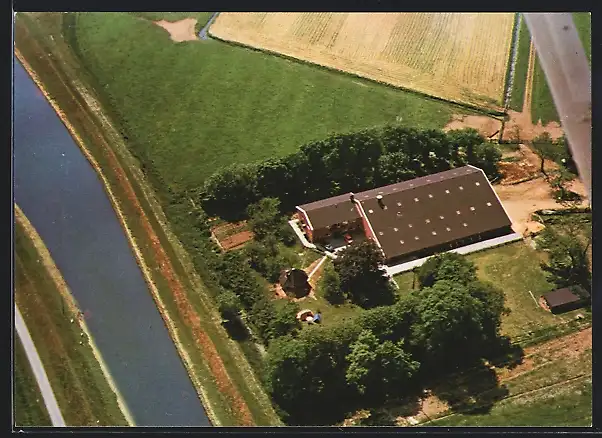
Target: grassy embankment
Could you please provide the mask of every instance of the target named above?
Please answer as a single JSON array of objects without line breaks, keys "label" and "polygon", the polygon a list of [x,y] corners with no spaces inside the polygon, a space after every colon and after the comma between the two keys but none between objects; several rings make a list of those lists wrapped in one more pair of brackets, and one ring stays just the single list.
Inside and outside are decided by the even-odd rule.
[{"label": "grassy embankment", "polygon": [[514,74],[513,86],[509,104],[509,108],[515,111],[521,112],[523,107],[526,82],[529,62],[530,43],[531,41],[530,34],[526,23],[524,19],[521,19],[520,27],[517,45],[517,55]]},{"label": "grassy embankment", "polygon": [[[559,122],[559,117],[544,73],[538,59],[536,59],[533,83],[532,119],[534,123],[541,119],[542,124],[545,125],[551,121]],[[572,13],[575,26],[578,32],[591,68],[591,15],[587,12]]]},{"label": "grassy embankment", "polygon": [[[99,104],[83,83],[87,78],[63,39],[62,14],[18,14],[16,22],[16,45],[35,73],[43,78],[44,87],[54,103],[58,104],[62,118],[102,178],[110,198],[126,231],[143,272],[164,319],[213,423],[217,425],[256,424],[263,425],[281,424],[270,402],[237,344],[230,340],[220,323],[220,318],[181,247],[165,224],[166,220],[135,159],[129,155],[122,138],[101,111]],[[190,319],[193,314],[204,315],[203,319]]]},{"label": "grassy embankment", "polygon": [[15,427],[40,426],[51,426],[51,421],[45,406],[37,383],[28,361],[24,348],[18,336],[15,336],[14,343],[14,403],[13,410]]},{"label": "grassy embankment", "polygon": [[[15,230],[15,299],[24,318],[41,359],[65,421],[68,426],[127,426],[128,422],[118,403],[118,398],[107,380],[90,344],[77,321],[77,310],[73,302],[64,295],[70,292],[59,290],[59,286],[46,267],[46,261],[31,240],[40,237],[30,235],[30,227],[25,228],[18,219]],[[17,380],[17,419],[36,425],[50,424],[46,412],[41,413],[39,403],[27,398],[33,396],[42,403],[39,391],[33,391],[31,370],[25,371],[27,360],[21,347],[16,351]]]}]

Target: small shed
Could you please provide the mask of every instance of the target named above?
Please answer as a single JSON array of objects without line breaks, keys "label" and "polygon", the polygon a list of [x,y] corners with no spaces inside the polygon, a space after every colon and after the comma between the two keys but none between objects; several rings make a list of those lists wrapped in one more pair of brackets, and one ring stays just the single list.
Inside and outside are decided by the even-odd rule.
[{"label": "small shed", "polygon": [[589,300],[590,295],[585,289],[579,286],[572,286],[569,287],[558,289],[542,295],[545,304],[551,312],[556,314],[565,312],[579,308],[585,305]]},{"label": "small shed", "polygon": [[279,280],[279,284],[286,293],[291,293],[298,297],[306,296],[311,289],[311,287],[308,281],[308,274],[303,270],[295,268],[282,270]]}]

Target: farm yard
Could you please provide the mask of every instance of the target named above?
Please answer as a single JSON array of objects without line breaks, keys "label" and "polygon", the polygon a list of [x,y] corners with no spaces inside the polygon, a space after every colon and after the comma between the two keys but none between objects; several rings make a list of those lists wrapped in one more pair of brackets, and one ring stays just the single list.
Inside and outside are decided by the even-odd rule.
[{"label": "farm yard", "polygon": [[501,107],[514,22],[514,13],[251,13],[228,13],[220,14],[209,30],[212,36],[291,57],[445,99],[495,109]]},{"label": "farm yard", "polygon": [[[324,389],[305,388],[317,405],[329,406],[327,391],[337,394],[336,385],[330,382],[345,375],[345,356],[337,357],[333,370],[327,360],[308,361],[308,357],[332,357],[330,349],[308,353],[283,344],[316,336],[317,340],[296,346],[317,345],[339,329],[375,321],[368,315],[388,315],[389,304],[376,309],[362,307],[348,297],[340,304],[328,297],[324,271],[334,266],[328,258],[309,281],[313,289],[307,297],[293,299],[278,286],[280,267],[304,269],[309,275],[323,256],[282,235],[274,220],[268,233],[261,234],[251,212],[227,219],[194,204],[206,195],[203,183],[215,172],[231,164],[246,164],[290,154],[311,141],[324,153],[328,134],[367,133],[370,128],[387,125],[448,131],[472,126],[489,139],[488,146],[503,126],[501,119],[394,87],[408,88],[426,95],[500,111],[515,14],[373,14],[372,20],[360,20],[365,14],[317,13],[308,14],[220,13],[209,33],[218,39],[192,39],[211,13],[80,13],[56,15],[46,14],[44,19],[56,22],[81,68],[82,82],[94,88],[108,117],[123,137],[123,146],[136,157],[133,167],[139,164],[166,215],[166,222],[193,261],[183,269],[199,274],[197,292],[190,295],[192,314],[225,325],[224,338],[215,337],[216,356],[223,359],[234,382],[246,391],[268,393],[274,388],[267,382],[270,359],[280,347],[306,370],[314,367],[312,381]],[[521,425],[536,417],[532,424],[586,423],[591,420],[591,383],[576,365],[581,361],[591,368],[591,329],[579,332],[579,351],[570,356],[570,346],[563,345],[554,350],[525,350],[534,357],[512,370],[498,368],[501,386],[489,387],[482,391],[507,392],[505,399],[496,399],[489,412],[480,416],[458,412],[435,421],[436,425],[501,424],[511,416]],[[555,316],[538,305],[538,296],[555,288],[539,265],[547,256],[526,240],[466,256],[478,267],[477,276],[503,290],[510,313],[501,315],[501,335],[511,336],[511,342],[541,343],[590,320],[587,308]],[[539,208],[558,208],[545,181],[539,177],[537,156],[525,145],[503,145],[496,192],[521,232],[538,231],[532,213]],[[534,60],[528,56],[524,25],[517,74],[526,78],[515,81],[514,108],[520,108],[531,128],[530,85],[533,81]],[[560,399],[538,396],[548,384],[579,407],[575,419],[547,416],[545,410]],[[243,393],[254,418],[262,418],[262,424],[278,424],[277,415],[265,414],[271,402],[290,414],[274,397],[261,403]],[[321,323],[292,327],[285,313],[295,306],[321,313]],[[419,286],[412,271],[395,277],[397,301]],[[246,388],[247,374],[229,366],[247,360],[265,385]],[[449,404],[431,396],[422,407],[433,419],[444,412]],[[325,180],[318,171],[324,155],[317,154],[298,173]],[[297,200],[286,190],[267,195],[257,189],[264,201],[269,196]],[[231,331],[225,324],[236,319],[246,333]],[[261,172],[279,172],[282,166],[271,161]],[[562,218],[551,219],[550,225],[562,228]],[[288,219],[288,211],[276,208],[280,219]],[[352,336],[340,344],[346,348],[357,339]],[[517,415],[527,399],[533,406]],[[296,160],[285,171],[296,175]],[[586,321],[574,321],[578,313],[586,313]],[[581,184],[576,180],[571,186],[581,194]],[[414,161],[429,162],[416,152]],[[225,178],[237,190],[239,181]],[[307,178],[296,186],[310,186]],[[395,155],[405,166],[405,155]],[[286,186],[274,178],[276,188]],[[568,359],[556,353],[566,350]],[[397,424],[415,424],[402,419]],[[57,39],[60,33],[47,33]]]}]

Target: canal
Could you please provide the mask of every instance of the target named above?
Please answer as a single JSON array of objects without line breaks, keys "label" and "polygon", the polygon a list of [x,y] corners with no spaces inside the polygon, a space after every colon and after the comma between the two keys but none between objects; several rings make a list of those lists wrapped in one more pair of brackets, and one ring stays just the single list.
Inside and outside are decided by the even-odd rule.
[{"label": "canal", "polygon": [[210,426],[206,414],[154,302],[119,221],[105,192],[101,181],[53,109],[17,59],[13,56],[14,74],[13,140],[14,144],[14,199],[41,236],[86,317],[88,327],[135,421],[137,426]]}]

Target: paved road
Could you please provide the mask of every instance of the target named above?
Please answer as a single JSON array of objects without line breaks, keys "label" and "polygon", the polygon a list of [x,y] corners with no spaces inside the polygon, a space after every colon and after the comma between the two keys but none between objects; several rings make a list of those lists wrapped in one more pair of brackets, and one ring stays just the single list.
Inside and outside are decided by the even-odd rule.
[{"label": "paved road", "polygon": [[15,325],[17,333],[22,342],[24,348],[29,362],[41,392],[45,405],[50,417],[53,426],[58,427],[66,427],[66,425],[45,371],[39,356],[21,313],[15,303]]}]

